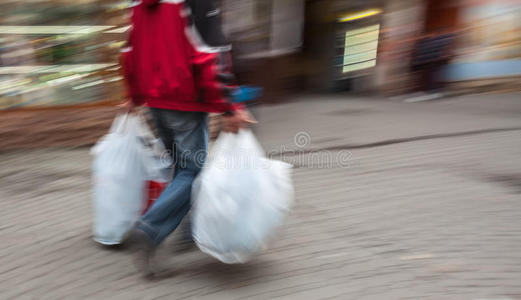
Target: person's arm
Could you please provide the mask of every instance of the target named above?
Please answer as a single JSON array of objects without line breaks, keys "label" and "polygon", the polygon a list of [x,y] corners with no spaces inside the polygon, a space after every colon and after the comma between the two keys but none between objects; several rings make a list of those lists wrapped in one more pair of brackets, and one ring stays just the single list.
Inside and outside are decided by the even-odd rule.
[{"label": "person's arm", "polygon": [[119,59],[120,68],[120,72],[124,79],[124,98],[123,103],[119,106],[127,112],[133,112],[135,108],[144,104],[143,99],[138,97],[137,98],[138,94],[135,90],[137,86],[135,83],[132,59],[131,55],[133,50],[131,42],[131,36],[129,36],[126,46],[121,49]]},{"label": "person's arm", "polygon": [[203,98],[221,96],[224,100],[226,108],[223,112],[224,119],[223,126],[223,131],[236,132],[249,123],[256,123],[256,121],[242,104],[237,104],[232,102],[232,93],[237,89],[236,82],[232,67],[231,45],[227,40],[222,30],[222,22],[220,9],[216,4],[214,0],[186,0],[187,14],[187,21],[190,28],[188,35],[192,43],[197,45],[197,53],[194,57],[194,65],[199,79],[197,80],[198,86],[203,92]]},{"label": "person's arm", "polygon": [[[120,67],[120,72],[124,79],[125,92],[124,98],[124,102],[121,106],[128,111],[133,111],[136,106],[140,106],[144,104],[144,100],[142,97],[138,97],[139,93],[137,87],[135,76],[136,72],[135,67],[133,60],[134,33],[132,29],[133,27],[132,20],[129,20],[131,26],[130,27],[125,45],[123,47],[120,51],[119,61]],[[150,2],[146,5],[151,5],[159,0],[144,0]],[[132,4],[134,4],[135,0],[133,0]]]},{"label": "person's arm", "polygon": [[[216,57],[216,61],[212,62],[216,65],[216,80],[221,87],[221,91],[227,102],[232,103],[232,93],[237,89],[235,76],[233,73],[231,51],[232,48],[225,36],[222,29],[222,22],[221,11],[215,0],[186,0],[187,14],[187,21],[190,28],[190,37],[193,43],[197,44],[199,49],[203,52],[213,53]],[[242,105],[238,105],[234,104],[233,106],[242,108]],[[233,111],[228,111],[227,114],[231,115]]]}]

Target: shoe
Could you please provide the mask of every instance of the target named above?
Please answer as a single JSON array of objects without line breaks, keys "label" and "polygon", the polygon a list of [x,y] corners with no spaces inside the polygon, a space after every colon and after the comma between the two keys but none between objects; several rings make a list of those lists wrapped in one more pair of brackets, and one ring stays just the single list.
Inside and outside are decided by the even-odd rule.
[{"label": "shoe", "polygon": [[176,239],[175,243],[174,252],[178,252],[180,253],[189,251],[197,247],[196,246],[192,233],[191,222],[190,216],[189,216],[183,220],[179,229],[180,233],[178,238]]},{"label": "shoe", "polygon": [[156,248],[153,243],[149,236],[144,232],[138,229],[134,229],[129,238],[135,250],[134,257],[134,263],[139,272],[146,278],[154,277],[154,271],[152,267],[152,259],[155,253]]}]

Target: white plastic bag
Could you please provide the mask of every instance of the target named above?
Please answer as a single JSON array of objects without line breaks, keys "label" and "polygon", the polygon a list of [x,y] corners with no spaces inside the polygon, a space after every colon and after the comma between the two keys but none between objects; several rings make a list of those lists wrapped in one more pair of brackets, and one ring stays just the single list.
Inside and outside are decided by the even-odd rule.
[{"label": "white plastic bag", "polygon": [[147,179],[156,179],[162,175],[163,165],[158,154],[164,148],[158,140],[154,138],[150,131],[139,116],[126,114],[116,117],[109,132],[92,148],[91,152],[94,156],[93,165],[93,203],[94,221],[93,228],[95,241],[105,245],[113,245],[121,243],[126,233],[132,228],[144,205],[145,183]]},{"label": "white plastic bag", "polygon": [[255,254],[264,249],[271,235],[281,226],[293,200],[293,188],[291,180],[291,165],[278,161],[268,159],[264,156],[264,152],[256,140],[252,132],[248,130],[243,130],[237,134],[222,133],[214,145],[204,168],[194,183],[192,191],[192,200],[194,205],[192,217],[193,235],[198,246],[201,250],[225,263],[243,263],[249,260]]}]

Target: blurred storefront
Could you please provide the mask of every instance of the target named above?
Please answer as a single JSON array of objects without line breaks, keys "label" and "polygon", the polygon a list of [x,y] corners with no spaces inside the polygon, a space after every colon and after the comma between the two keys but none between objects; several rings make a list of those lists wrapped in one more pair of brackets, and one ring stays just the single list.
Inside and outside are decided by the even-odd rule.
[{"label": "blurred storefront", "polygon": [[457,84],[459,88],[471,87],[478,88],[510,85],[519,87],[519,80],[521,80],[521,2],[511,0],[466,0],[461,2],[461,10],[459,16],[460,36],[456,51],[456,56],[452,64],[447,70],[446,79]]},{"label": "blurred storefront", "polygon": [[264,87],[265,93],[264,102],[280,101],[288,92],[295,92],[301,84],[299,80],[303,73],[303,61],[301,57],[301,50],[303,39],[305,4],[305,0],[221,0],[225,31],[233,44],[233,55],[235,62],[234,69],[238,76],[240,84],[254,84]]},{"label": "blurred storefront", "polygon": [[4,0],[0,5],[0,109],[4,110],[25,107],[53,107],[67,105],[88,104],[117,100],[121,98],[121,78],[118,71],[117,58],[120,47],[125,39],[125,32],[127,24],[126,11],[127,1],[105,0],[77,0],[72,3],[68,1],[31,1],[30,5],[24,1],[14,1]]},{"label": "blurred storefront", "polygon": [[400,0],[361,1],[310,0],[306,2],[305,34],[303,52],[306,69],[306,87],[315,90],[346,90],[358,92],[375,92],[390,95],[412,92],[418,84],[418,75],[413,72],[411,65],[415,46],[419,39],[426,35],[448,34],[454,38],[450,46],[451,60],[442,73],[439,79],[458,89],[465,85],[469,86],[485,84],[498,81],[507,81],[517,84],[521,70],[521,2],[512,0]]},{"label": "blurred storefront", "polygon": [[[520,3],[515,0],[297,0],[220,0],[224,19],[224,28],[234,46],[235,67],[240,83],[262,85],[267,93],[264,101],[282,101],[287,94],[302,91],[325,91],[346,90],[358,92],[380,92],[386,94],[408,93],[413,87],[417,79],[410,66],[413,49],[419,37],[426,33],[447,29],[457,34],[453,58],[445,73],[444,80],[458,84],[493,79],[519,77],[521,50]],[[122,93],[122,86],[117,63],[118,51],[126,37],[128,0],[37,0],[28,2],[11,0],[3,0],[0,4],[0,109],[101,103],[119,101]]]},{"label": "blurred storefront", "polygon": [[518,85],[521,74],[521,2],[509,0],[461,0],[457,1],[443,0],[389,0],[385,6],[382,46],[379,51],[377,90],[387,94],[397,94],[412,91],[418,79],[411,69],[412,52],[415,44],[421,36],[428,34],[451,33],[454,37],[454,41],[451,45],[451,60],[444,70],[439,79],[449,84],[449,88],[458,89],[470,88],[490,85],[490,88],[499,90],[498,81]]},{"label": "blurred storefront", "polygon": [[383,10],[382,1],[353,1],[351,2],[339,1],[333,4],[333,8],[336,12],[334,33],[335,37],[335,58],[333,69],[334,80],[336,89],[346,89],[356,92],[365,92],[372,89],[376,75],[376,67],[381,37],[382,19],[382,15]]},{"label": "blurred storefront", "polygon": [[263,85],[268,94],[264,101],[274,101],[283,100],[284,95],[305,90],[327,91],[340,89],[363,90],[370,89],[374,82],[381,27],[382,0],[366,1],[314,0],[245,0],[241,1],[231,0],[223,0],[226,26],[234,45],[234,53],[237,60],[236,68],[242,81]]}]

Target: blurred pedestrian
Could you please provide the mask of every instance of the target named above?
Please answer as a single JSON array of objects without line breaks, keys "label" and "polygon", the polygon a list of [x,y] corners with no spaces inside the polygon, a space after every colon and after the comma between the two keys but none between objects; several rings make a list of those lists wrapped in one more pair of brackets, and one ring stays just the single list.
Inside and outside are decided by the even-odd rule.
[{"label": "blurred pedestrian", "polygon": [[[127,46],[123,51],[122,62],[130,98],[125,103],[126,110],[132,112],[138,106],[145,104],[149,107],[154,118],[160,136],[168,150],[172,153],[174,160],[174,175],[173,180],[145,215],[141,217],[130,238],[138,244],[137,266],[146,275],[153,275],[151,259],[156,249],[166,237],[174,231],[189,211],[191,203],[191,189],[193,181],[201,169],[206,156],[208,142],[207,123],[207,113],[212,112],[223,113],[223,131],[236,132],[241,128],[252,122],[250,115],[241,105],[231,103],[231,94],[235,88],[229,61],[229,46],[219,47],[224,39],[219,28],[215,25],[218,20],[219,10],[212,0],[193,0],[186,3],[182,0],[142,0],[133,2],[132,13],[132,27]],[[195,28],[196,23],[201,29],[205,43]]]},{"label": "blurred pedestrian", "polygon": [[422,101],[435,99],[443,97],[443,90],[444,86],[443,77],[443,72],[450,61],[451,57],[451,47],[453,40],[453,34],[445,30],[439,30],[425,35],[418,39],[413,53],[412,70],[419,75],[419,91],[424,93],[407,101],[410,102]]}]

